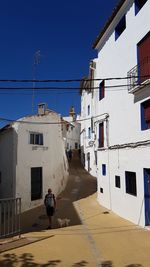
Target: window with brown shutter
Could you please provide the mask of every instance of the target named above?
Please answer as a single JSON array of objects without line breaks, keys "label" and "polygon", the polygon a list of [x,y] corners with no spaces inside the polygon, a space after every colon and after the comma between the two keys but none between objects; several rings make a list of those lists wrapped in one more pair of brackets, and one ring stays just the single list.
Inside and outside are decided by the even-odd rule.
[{"label": "window with brown shutter", "polygon": [[144,111],[145,111],[144,114],[145,116],[145,120],[146,122],[150,122],[150,106],[148,107],[146,107]]},{"label": "window with brown shutter", "polygon": [[99,124],[99,148],[102,147],[104,147],[104,123],[103,122]]},{"label": "window with brown shutter", "polygon": [[145,81],[146,80],[150,79],[150,32],[139,42],[138,47],[138,71],[139,81],[140,83]]},{"label": "window with brown shutter", "polygon": [[105,96],[105,81],[103,80],[99,85],[99,100],[102,100]]}]

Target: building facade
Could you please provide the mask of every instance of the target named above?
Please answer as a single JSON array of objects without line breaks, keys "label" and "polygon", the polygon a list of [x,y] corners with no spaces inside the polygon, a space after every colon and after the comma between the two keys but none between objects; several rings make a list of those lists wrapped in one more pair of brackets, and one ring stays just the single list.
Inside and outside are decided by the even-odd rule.
[{"label": "building facade", "polygon": [[78,114],[77,117],[73,107],[71,107],[69,116],[67,117],[63,117],[64,123],[65,121],[64,126],[66,129],[64,136],[65,142],[65,149],[67,150],[72,149],[72,150],[76,149],[76,150],[80,148],[80,134],[81,126],[79,121],[78,123],[79,118]]},{"label": "building facade", "polygon": [[[82,124],[82,131],[88,132],[88,128],[91,127],[93,133],[88,141],[89,146],[89,153],[84,145],[84,152],[90,154],[91,173],[96,172],[98,184],[98,200],[100,204],[113,211],[124,218],[142,226],[150,225],[150,16],[150,0],[121,0],[94,43],[93,48],[97,50],[98,57],[91,62],[94,63],[93,73],[94,83],[93,89],[87,90],[86,85],[88,79],[83,79],[81,90],[82,94],[81,113],[82,118],[88,117],[83,111],[85,109],[87,113],[90,105],[91,112],[88,122]],[[89,156],[85,156],[86,162],[85,166],[88,167],[88,160]],[[88,78],[92,78],[89,74]]]},{"label": "building facade", "polygon": [[65,188],[68,177],[68,163],[66,157],[62,135],[61,126],[61,120],[60,115],[47,109],[43,105],[39,105],[38,115],[30,116],[25,117],[1,129],[0,134],[0,198],[4,198],[21,197],[22,203],[22,211],[24,211],[39,205],[43,204],[43,200],[48,188],[52,188],[53,192],[57,195]]}]

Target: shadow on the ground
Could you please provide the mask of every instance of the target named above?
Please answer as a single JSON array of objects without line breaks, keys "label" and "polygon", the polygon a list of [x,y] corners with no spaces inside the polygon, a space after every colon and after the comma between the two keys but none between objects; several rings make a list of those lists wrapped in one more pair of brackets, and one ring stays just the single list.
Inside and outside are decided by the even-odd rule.
[{"label": "shadow on the ground", "polygon": [[[21,229],[22,229],[21,233],[24,234],[28,232],[35,232],[39,231],[46,230],[48,225],[48,219],[46,213],[45,207],[44,206],[40,206],[40,207],[33,209],[32,210],[22,214],[21,219],[22,217],[22,224]],[[80,225],[81,223],[81,221],[74,207],[72,201],[71,203],[69,199],[63,199],[63,198],[59,200],[57,209],[53,218],[53,229],[55,229],[59,228],[58,222],[57,219],[60,218],[67,218],[70,220],[69,225],[69,226]]]},{"label": "shadow on the ground", "polygon": [[[39,263],[41,264],[35,262],[34,257],[31,253],[25,253],[19,256],[13,253],[14,254],[6,254],[2,257],[4,258],[0,260],[0,266],[5,267],[12,267],[20,265],[18,266],[23,267],[52,267],[57,266],[63,261],[59,260],[49,260],[47,263],[43,264]],[[88,262],[84,260],[77,262],[72,264],[70,267],[83,267],[88,266]]]},{"label": "shadow on the ground", "polygon": [[[119,266],[114,266],[112,262],[113,261],[104,261],[101,263],[101,267],[117,267]],[[139,264],[130,264],[128,265],[124,266],[126,267],[145,267],[143,265]]]},{"label": "shadow on the ground", "polygon": [[48,239],[52,238],[55,235],[49,235],[44,237],[38,236],[36,238],[34,237],[22,237],[16,240],[15,240],[8,242],[4,243],[6,244],[1,244],[0,247],[0,253],[2,253],[14,249],[26,246],[30,244],[31,244],[42,241]]},{"label": "shadow on the ground", "polygon": [[47,263],[43,264],[39,264],[34,261],[34,256],[30,253],[25,253],[19,256],[18,256],[14,253],[12,254],[6,254],[4,255],[2,260],[0,260],[0,266],[7,267],[12,267],[20,265],[18,266],[23,267],[49,267],[56,266],[62,261],[60,260],[49,260]]},{"label": "shadow on the ground", "polygon": [[[76,152],[75,151],[71,162],[69,164],[69,177],[67,185],[65,189],[57,199],[57,209],[55,215],[53,219],[53,228],[55,229],[59,227],[57,219],[62,218],[60,219],[66,218],[70,220],[69,226],[80,225],[81,221],[76,210],[74,206],[74,202],[78,200],[89,196],[96,192],[96,178],[92,177],[89,173],[85,171]],[[30,232],[35,231],[46,230],[48,223],[48,219],[46,215],[46,211],[44,205],[25,212],[21,214],[21,225],[22,233]]]},{"label": "shadow on the ground", "polygon": [[[20,265],[18,266],[22,267],[49,267],[60,266],[58,265],[63,262],[59,259],[55,260],[50,260],[46,263],[42,264],[36,263],[34,257],[31,253],[24,253],[19,256],[14,253],[8,254],[8,253],[3,255],[3,259],[0,259],[0,266],[5,267],[12,267]],[[81,261],[71,264],[70,267],[81,267],[90,266],[88,262],[84,260],[81,260]],[[113,261],[104,261],[101,263],[101,267],[115,267],[112,262]],[[124,267],[144,267],[143,265],[139,264],[129,264]]]}]

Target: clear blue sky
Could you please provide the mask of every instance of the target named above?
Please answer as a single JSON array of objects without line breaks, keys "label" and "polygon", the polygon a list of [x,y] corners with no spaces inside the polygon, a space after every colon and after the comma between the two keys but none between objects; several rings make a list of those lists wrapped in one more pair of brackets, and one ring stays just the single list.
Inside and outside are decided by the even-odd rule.
[{"label": "clear blue sky", "polygon": [[[35,79],[79,79],[88,74],[89,61],[98,54],[92,49],[92,45],[100,31],[111,14],[113,9],[119,0],[62,0],[57,0],[53,1],[49,0],[6,0],[1,2],[0,11],[0,79],[33,79],[33,60],[35,52],[41,50],[41,57],[40,64],[36,65]],[[12,119],[16,119],[32,113],[32,91],[26,92],[20,92],[16,91],[8,92],[0,91],[0,117]],[[74,104],[76,112],[80,112],[80,98],[77,93],[55,92],[35,92],[34,104],[36,113],[36,107],[38,103],[43,102],[48,103],[48,107],[64,116],[68,115],[70,106]],[[36,84],[36,86],[79,86],[79,83],[72,83],[70,84]],[[0,83],[0,86],[28,86],[32,87],[33,83],[25,84],[20,84]]]}]

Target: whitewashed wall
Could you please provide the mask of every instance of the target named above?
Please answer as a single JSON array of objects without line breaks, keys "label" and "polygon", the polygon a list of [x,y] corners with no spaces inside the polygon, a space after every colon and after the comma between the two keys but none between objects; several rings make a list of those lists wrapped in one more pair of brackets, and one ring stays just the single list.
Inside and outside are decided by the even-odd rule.
[{"label": "whitewashed wall", "polygon": [[[15,188],[15,197],[21,197],[22,201],[22,211],[32,208],[39,205],[43,203],[44,197],[47,192],[48,188],[52,188],[53,192],[57,195],[65,188],[67,182],[68,176],[68,163],[66,157],[63,139],[62,137],[61,124],[43,124],[21,123],[17,122],[13,124],[14,137],[13,141],[9,139],[9,135],[6,131],[7,139],[11,143],[9,151],[5,151],[6,146],[3,142],[3,138],[1,135],[1,141],[3,150],[0,149],[1,154],[6,153],[8,156],[8,153],[12,154],[17,148],[17,152],[15,157],[13,157],[13,167],[15,170],[16,175],[14,180],[16,185]],[[31,201],[31,167],[42,167],[43,175],[43,182],[42,199]],[[55,113],[50,113],[43,116],[36,116],[26,117],[20,120],[31,122],[46,122],[44,123],[53,122],[60,122],[60,117]],[[29,143],[30,132],[34,132],[43,133],[44,145],[33,145]],[[11,163],[8,158],[7,164],[5,161],[5,165],[6,166],[2,165],[2,169],[9,170]],[[8,182],[12,178],[11,174],[5,176]]]},{"label": "whitewashed wall", "polygon": [[[149,146],[143,146],[143,147],[108,150],[108,146],[118,145],[148,140],[150,139],[150,130],[141,131],[141,126],[140,103],[150,98],[150,87],[143,90],[133,95],[129,93],[127,88],[120,85],[127,85],[127,80],[110,80],[105,82],[105,86],[120,86],[115,88],[105,88],[105,97],[99,102],[99,91],[94,89],[94,98],[92,101],[92,96],[83,91],[82,97],[81,108],[83,117],[86,117],[85,111],[88,105],[93,103],[93,107],[91,116],[95,117],[95,127],[99,123],[101,119],[104,119],[104,145],[105,149],[98,149],[98,126],[95,129],[96,139],[94,145],[90,148],[91,154],[94,149],[98,150],[98,163],[96,172],[98,181],[98,200],[100,204],[112,210],[121,216],[139,225],[144,226],[145,222],[144,207],[144,185],[143,168],[150,168],[150,154]],[[97,45],[98,57],[94,60],[96,63],[95,79],[112,77],[127,77],[127,72],[137,65],[137,44],[150,30],[150,0],[148,0],[135,17],[135,5],[133,0],[127,0],[124,4],[111,24]],[[125,192],[125,171],[136,172],[137,188],[137,196],[132,196]],[[115,28],[121,18],[126,12],[126,28],[115,42]],[[121,179],[121,188],[115,188],[115,175],[119,175]],[[102,176],[102,164],[106,164],[106,175]],[[85,121],[82,125],[86,133],[88,126],[88,122]],[[91,162],[91,173],[95,171],[94,163]],[[107,123],[106,128],[106,121],[102,114],[108,114]],[[87,150],[84,138],[82,135],[85,152]],[[99,86],[100,81],[95,81],[94,87]],[[103,194],[99,191],[103,188]]]},{"label": "whitewashed wall", "polygon": [[[144,213],[144,185],[143,168],[150,168],[150,158],[149,147],[140,147],[132,149],[131,148],[101,151],[98,152],[99,163],[98,170],[98,201],[104,206],[112,210],[121,216],[137,224],[144,226],[145,222]],[[137,44],[150,30],[150,0],[146,3],[135,17],[134,1],[126,1],[126,3],[120,11],[120,16],[127,12],[126,19],[126,29],[115,42],[115,34],[114,29],[120,19],[116,18],[110,27],[104,40],[99,42],[97,65],[97,74],[96,78],[101,77],[126,77],[128,72],[137,64]],[[141,131],[140,104],[142,102],[150,97],[150,90],[148,95],[146,92],[142,93],[142,97],[138,97],[137,95],[129,94],[127,88],[119,86],[116,91],[115,89],[106,89],[105,98],[98,102],[98,93],[95,92],[95,101],[96,105],[95,114],[101,114],[105,112],[109,114],[109,128],[108,137],[110,146],[148,140],[150,137],[150,130],[145,131]],[[129,171],[136,172],[137,186],[137,197],[133,196],[125,192],[125,171]],[[126,80],[121,80],[117,81],[107,81],[106,85],[112,85],[127,84]],[[115,175],[119,175],[121,178],[121,188],[115,188]],[[102,176],[101,171],[101,164],[106,164],[107,171],[106,176]],[[100,193],[100,188],[103,188],[103,193]]]},{"label": "whitewashed wall", "polygon": [[[93,116],[94,112],[94,105],[92,97],[92,93],[88,93],[87,91],[83,90],[82,89],[81,104],[81,134],[80,138],[81,148],[83,148],[83,150],[85,157],[85,166],[84,166],[87,171],[89,171],[90,174],[94,176],[97,176],[97,169],[94,151],[94,148],[93,143],[95,138],[94,133],[91,132],[91,138],[88,137],[88,128],[91,127],[91,117]],[[89,169],[88,162],[88,153],[90,153],[90,167]],[[90,106],[90,112],[88,115],[88,106]]]},{"label": "whitewashed wall", "polygon": [[66,150],[68,145],[68,149],[75,149],[75,143],[77,143],[77,147],[79,150],[80,144],[80,135],[81,127],[80,123],[76,122],[78,121],[73,121],[73,120],[72,116],[68,116],[70,117],[64,117],[63,119],[68,122],[70,123],[70,124],[67,131],[66,130],[66,134],[65,149],[66,147]]}]

